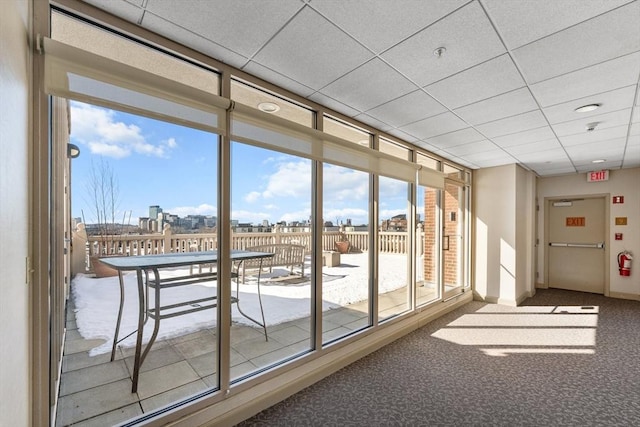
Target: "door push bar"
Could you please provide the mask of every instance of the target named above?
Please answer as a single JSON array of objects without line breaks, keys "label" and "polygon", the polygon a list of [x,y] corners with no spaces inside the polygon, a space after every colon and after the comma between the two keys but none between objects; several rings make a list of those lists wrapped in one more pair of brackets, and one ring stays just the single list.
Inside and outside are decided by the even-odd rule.
[{"label": "door push bar", "polygon": [[585,248],[604,249],[604,242],[595,243],[591,244],[587,243],[568,243],[552,242],[554,243],[549,243],[549,246],[554,247],[564,247],[581,248]]}]

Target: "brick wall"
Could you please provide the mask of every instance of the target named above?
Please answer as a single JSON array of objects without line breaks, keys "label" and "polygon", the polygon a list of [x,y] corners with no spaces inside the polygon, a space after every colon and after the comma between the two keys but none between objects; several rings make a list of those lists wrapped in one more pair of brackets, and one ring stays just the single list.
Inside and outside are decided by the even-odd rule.
[{"label": "brick wall", "polygon": [[[458,224],[460,219],[458,214],[459,200],[459,191],[460,187],[453,185],[446,185],[444,193],[444,205],[445,209],[444,228],[444,236],[448,236],[448,250],[443,250],[444,271],[444,276],[445,284],[458,284],[458,241],[460,241]],[[430,189],[426,189],[424,196],[424,200],[425,212],[423,212],[424,218],[424,260],[423,264],[425,281],[430,282],[436,282],[436,267],[437,255],[434,249],[436,245],[437,232],[436,223],[436,216],[437,190]],[[445,237],[443,249],[447,249],[447,238]]]}]

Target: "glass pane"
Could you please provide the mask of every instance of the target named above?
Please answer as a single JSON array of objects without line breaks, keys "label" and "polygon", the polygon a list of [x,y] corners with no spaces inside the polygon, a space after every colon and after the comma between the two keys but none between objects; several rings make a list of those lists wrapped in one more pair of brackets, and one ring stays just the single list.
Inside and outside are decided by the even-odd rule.
[{"label": "glass pane", "polygon": [[370,147],[371,137],[370,133],[331,117],[325,115],[323,123],[323,132],[366,147]]},{"label": "glass pane", "polygon": [[218,74],[186,62],[113,33],[62,14],[54,12],[51,15],[51,38],[105,57],[155,74],[218,96],[220,92],[220,82]]},{"label": "glass pane", "polygon": [[379,145],[379,151],[393,156],[405,160],[410,160],[410,150],[400,145],[382,138],[380,138]]},{"label": "glass pane", "polygon": [[410,269],[410,255],[409,229],[411,225],[409,220],[408,183],[385,177],[379,177],[379,201],[380,211],[378,269],[379,317],[380,321],[411,309],[411,295],[409,291],[411,282]]},{"label": "glass pane", "polygon": [[329,164],[324,164],[323,173],[323,260],[322,281],[323,319],[322,328],[324,344],[370,325],[369,314],[370,289],[369,268],[369,174]]},{"label": "glass pane", "polygon": [[287,100],[269,93],[265,91],[236,80],[231,80],[231,97],[234,101],[257,109],[308,127],[312,127],[314,115],[312,111]]},{"label": "glass pane", "polygon": [[[196,256],[198,251],[216,249],[218,135],[79,102],[69,102],[71,142],[79,147],[80,155],[71,162],[71,210],[77,227],[72,236],[72,270],[75,274],[67,317],[68,328],[58,409],[57,425],[70,425],[109,412],[119,419],[109,418],[112,423],[121,422],[134,415],[153,412],[164,406],[218,386],[218,374],[216,309],[208,305],[217,295],[216,266],[210,263],[148,268],[144,271],[123,271],[122,281],[97,258],[114,261],[113,254],[135,266],[149,262],[149,255],[186,253],[180,258]],[[137,388],[134,393],[136,340],[140,315],[145,320],[140,350],[150,349],[138,366]],[[127,402],[136,406],[137,411],[113,411],[120,408],[96,403],[90,396],[103,395],[101,402]],[[124,305],[118,333],[116,328],[120,301],[120,284],[124,290]],[[167,314],[166,305],[182,304],[172,309],[171,314],[179,310],[181,315],[159,318]],[[164,286],[172,281],[173,288],[156,286],[156,273]],[[148,305],[140,310],[139,296],[142,292]],[[155,340],[152,336],[155,324],[159,326]],[[189,285],[179,277],[195,279]],[[115,334],[121,342],[112,347]]]},{"label": "glass pane", "polygon": [[[239,290],[238,303],[233,305],[231,336],[231,380],[237,380],[306,352],[311,348],[311,320],[312,274],[309,256],[311,248],[311,164],[310,160],[240,143],[232,142],[232,194],[232,249],[262,252],[272,254],[269,258],[235,263],[239,284],[233,284],[233,296]],[[266,332],[261,325],[266,324]]]},{"label": "glass pane", "polygon": [[439,161],[435,159],[420,153],[418,153],[417,156],[417,163],[421,165],[429,168],[435,170],[440,170],[440,163]]},{"label": "glass pane", "polygon": [[458,180],[465,180],[464,171],[460,169],[445,163],[444,165],[443,163],[443,172],[450,178]]},{"label": "glass pane", "polygon": [[465,244],[464,237],[464,209],[465,203],[463,187],[446,182],[444,193],[444,202],[443,206],[444,216],[443,231],[444,229],[443,242],[443,273],[445,290],[445,294],[450,293],[457,293],[463,285],[463,260]]},{"label": "glass pane", "polygon": [[419,306],[435,300],[439,300],[441,296],[439,274],[440,257],[439,245],[440,237],[439,200],[441,191],[418,185],[416,199],[416,209],[418,217],[418,227],[416,235],[417,244],[415,257],[416,261],[416,304]]}]

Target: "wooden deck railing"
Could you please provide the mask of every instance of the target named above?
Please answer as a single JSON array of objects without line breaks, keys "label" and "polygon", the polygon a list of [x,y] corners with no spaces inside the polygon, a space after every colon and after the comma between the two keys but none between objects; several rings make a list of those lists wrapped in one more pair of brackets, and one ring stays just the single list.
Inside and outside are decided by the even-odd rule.
[{"label": "wooden deck railing", "polygon": [[[108,236],[88,236],[83,224],[79,224],[72,237],[72,274],[91,272],[91,265],[89,261],[92,256],[102,256],[115,254],[129,256],[196,251],[213,250],[217,248],[217,234],[213,233],[183,234],[174,234],[172,230],[167,224],[162,233],[148,234],[127,234]],[[270,244],[286,243],[304,245],[307,251],[311,252],[311,234],[307,232],[283,232],[277,230],[271,233],[258,232],[252,233],[232,233],[231,249],[243,249],[247,247]],[[322,248],[326,251],[335,251],[335,242],[346,238],[351,244],[352,251],[365,252],[369,250],[369,232],[330,231],[322,234]],[[379,232],[379,250],[383,253],[406,253],[408,246],[407,232]],[[418,237],[421,241],[423,233],[419,232]],[[418,248],[423,247],[419,243]]]}]

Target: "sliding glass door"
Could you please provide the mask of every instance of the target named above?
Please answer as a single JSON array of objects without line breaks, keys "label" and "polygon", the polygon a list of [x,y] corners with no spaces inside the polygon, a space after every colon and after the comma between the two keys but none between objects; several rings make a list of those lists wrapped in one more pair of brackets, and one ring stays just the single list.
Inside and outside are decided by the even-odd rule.
[{"label": "sliding glass door", "polygon": [[444,297],[447,298],[462,292],[467,283],[465,249],[467,245],[467,192],[464,185],[448,179],[443,192],[442,209],[443,216],[442,223],[442,260],[444,291]]}]

